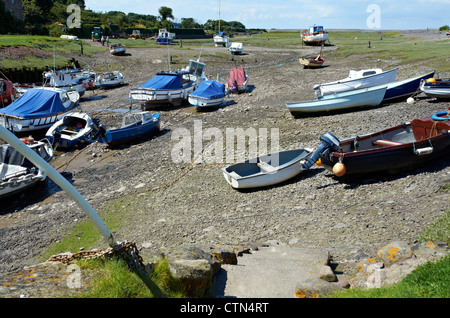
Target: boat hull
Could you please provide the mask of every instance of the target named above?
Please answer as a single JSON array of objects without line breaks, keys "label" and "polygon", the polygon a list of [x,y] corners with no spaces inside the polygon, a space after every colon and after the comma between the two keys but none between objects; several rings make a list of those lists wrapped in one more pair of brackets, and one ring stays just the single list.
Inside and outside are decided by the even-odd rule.
[{"label": "boat hull", "polygon": [[349,79],[344,79],[339,81],[316,85],[314,88],[317,97],[341,93],[349,91],[377,86],[383,85],[389,83],[394,82],[396,78],[398,69],[397,68],[391,70],[359,78]]},{"label": "boat hull", "polygon": [[144,138],[160,131],[160,118],[158,113],[153,115],[153,120],[149,122],[139,125],[135,125],[123,128],[111,130],[106,131],[105,136],[98,140],[102,143],[106,143],[110,146],[114,146]]},{"label": "boat hull", "polygon": [[386,91],[386,87],[381,87],[383,88],[357,90],[349,92],[345,92],[334,96],[330,95],[324,97],[316,100],[306,102],[294,103],[287,103],[286,105],[292,115],[299,115],[307,113],[316,113],[333,111],[337,111],[354,108],[368,106],[378,106],[382,101]]},{"label": "boat hull", "polygon": [[[415,169],[450,152],[450,123],[444,124],[435,122],[430,117],[422,120],[415,120],[408,124],[404,124],[375,133],[347,139],[341,142],[341,149],[343,149],[343,157],[341,152],[335,152],[327,151],[322,154],[321,158],[321,162],[326,169],[332,170],[335,164],[339,162],[343,163],[345,167],[345,176],[361,175],[365,174],[369,175],[386,172],[393,173]],[[393,137],[397,136],[397,141],[392,142]],[[441,133],[442,130],[447,133]]]},{"label": "boat hull", "polygon": [[[309,155],[312,151],[305,149],[299,149],[286,151],[251,159],[241,163],[238,163],[222,169],[224,177],[230,186],[237,189],[245,189],[271,186],[288,180],[296,176],[302,172],[302,163],[305,157]],[[264,163],[272,162],[268,167]],[[273,164],[274,161],[278,161],[280,164]]]},{"label": "boat hull", "polygon": [[144,107],[150,106],[161,105],[168,105],[170,104],[175,106],[180,105],[183,101],[188,100],[190,94],[194,91],[194,86],[185,89],[165,90],[138,89],[130,90],[130,97],[132,100],[144,103]]},{"label": "boat hull", "polygon": [[419,90],[421,81],[433,77],[435,72],[432,72],[427,74],[397,82],[388,83],[386,93],[383,100],[387,102],[394,101],[404,98],[410,97]]},{"label": "boat hull", "polygon": [[312,56],[314,57],[304,58],[300,58],[299,60],[300,64],[302,64],[304,68],[318,68],[322,66],[325,60],[323,57],[322,57]]},{"label": "boat hull", "polygon": [[433,98],[442,99],[446,100],[450,99],[450,79],[447,79],[443,80],[439,79],[432,82],[430,82],[422,81],[421,85],[420,86],[420,90],[425,93],[428,97]]},{"label": "boat hull", "polygon": [[209,99],[196,96],[190,95],[188,99],[189,103],[193,106],[195,106],[199,109],[211,107],[216,107],[220,106],[223,102],[224,101],[224,97],[219,98],[215,99]]}]

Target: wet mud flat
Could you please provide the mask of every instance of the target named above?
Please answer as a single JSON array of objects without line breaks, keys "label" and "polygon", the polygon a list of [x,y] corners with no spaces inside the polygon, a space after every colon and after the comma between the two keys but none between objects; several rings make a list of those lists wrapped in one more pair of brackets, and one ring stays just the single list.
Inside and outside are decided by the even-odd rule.
[{"label": "wet mud flat", "polygon": [[[293,118],[284,103],[314,99],[313,85],[345,78],[351,69],[381,68],[385,70],[398,67],[388,60],[381,61],[368,56],[355,59],[340,59],[333,56],[334,46],[325,47],[324,55],[327,59],[323,68],[306,70],[298,62],[298,57],[317,52],[317,48],[270,49],[251,47],[245,48],[245,55],[234,57],[224,48],[188,46],[182,48],[171,46],[170,53],[175,64],[169,64],[172,70],[186,66],[190,60],[200,57],[207,65],[207,74],[213,79],[226,80],[228,70],[236,66],[245,68],[249,76],[249,89],[247,93],[227,97],[223,106],[209,112],[200,112],[188,105],[156,109],[161,115],[161,132],[145,140],[113,149],[95,143],[67,152],[58,151],[51,164],[68,179],[96,210],[115,214],[121,225],[112,232],[118,241],[134,241],[139,246],[158,248],[192,244],[218,246],[257,246],[269,240],[295,247],[331,248],[337,256],[348,257],[359,250],[371,255],[387,243],[395,240],[414,241],[422,229],[444,214],[449,202],[448,195],[438,189],[450,181],[450,160],[448,156],[413,171],[349,179],[336,178],[331,172],[317,166],[282,184],[252,191],[238,191],[231,188],[222,175],[221,168],[229,164],[225,161],[192,163],[199,155],[189,152],[190,162],[175,162],[172,151],[178,142],[171,137],[181,130],[189,134],[193,143],[196,128],[200,123],[203,131],[212,128],[224,137],[222,151],[226,153],[226,130],[240,128],[262,130],[278,129],[280,150],[318,147],[322,133],[330,132],[341,139],[384,129],[417,118],[423,118],[447,109],[448,105],[420,95],[414,106],[405,101],[347,112],[300,118]],[[87,218],[83,211],[49,179],[29,191],[3,203],[0,215],[0,272],[7,272],[35,262],[37,257],[52,243],[57,242],[69,232],[73,226]],[[86,92],[80,103],[82,110],[99,119],[108,127],[118,126],[125,111],[141,107],[128,101],[128,91],[153,77],[156,72],[168,69],[168,47],[156,49],[129,49],[126,56],[114,57],[105,51],[92,58],[78,58],[82,64],[97,69],[119,70],[125,75],[125,84],[118,88]],[[404,79],[431,71],[425,61],[399,67],[397,80]],[[214,141],[205,137],[201,141],[203,150],[209,149]],[[99,248],[107,244],[101,240]]]}]

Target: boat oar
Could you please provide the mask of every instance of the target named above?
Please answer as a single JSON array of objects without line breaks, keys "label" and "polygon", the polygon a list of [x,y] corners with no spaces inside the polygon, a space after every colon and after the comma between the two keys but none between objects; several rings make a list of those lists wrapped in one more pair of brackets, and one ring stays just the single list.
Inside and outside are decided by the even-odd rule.
[{"label": "boat oar", "polygon": [[59,186],[85,211],[105,238],[111,247],[115,247],[116,242],[112,234],[103,221],[92,207],[76,189],[60,174],[48,163],[36,153],[27,146],[8,130],[4,126],[0,125],[0,138],[4,140],[25,157],[42,170],[47,173],[48,177],[54,181]]}]

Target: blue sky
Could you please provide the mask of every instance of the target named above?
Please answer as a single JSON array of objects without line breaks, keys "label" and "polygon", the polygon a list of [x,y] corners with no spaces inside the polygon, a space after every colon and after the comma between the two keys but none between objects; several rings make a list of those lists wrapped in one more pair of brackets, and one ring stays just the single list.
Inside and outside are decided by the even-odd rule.
[{"label": "blue sky", "polygon": [[[321,25],[329,29],[415,29],[438,28],[444,25],[449,25],[450,0],[373,0],[369,1],[355,0],[336,1],[330,0],[313,1],[309,0],[292,0],[288,1],[272,0],[220,0],[220,17],[226,21],[240,21],[248,28],[302,29],[314,24]],[[193,18],[198,22],[203,24],[209,19],[219,19],[219,0],[170,0],[166,1],[134,0],[129,2],[120,0],[85,0],[86,8],[96,12],[119,11],[127,13],[132,12],[159,16],[158,9],[162,6],[172,7],[175,20],[179,22],[183,18]]]}]

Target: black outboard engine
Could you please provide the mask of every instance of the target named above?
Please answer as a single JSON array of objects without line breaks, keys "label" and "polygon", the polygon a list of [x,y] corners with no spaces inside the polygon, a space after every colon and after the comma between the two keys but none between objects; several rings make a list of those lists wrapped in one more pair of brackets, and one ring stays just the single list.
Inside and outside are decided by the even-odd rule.
[{"label": "black outboard engine", "polygon": [[305,158],[306,162],[305,161],[301,169],[305,170],[309,169],[320,157],[325,150],[329,149],[333,149],[331,150],[336,151],[339,149],[340,141],[335,136],[328,132],[326,133],[320,137],[321,143],[321,144],[315,151],[311,156]]}]

